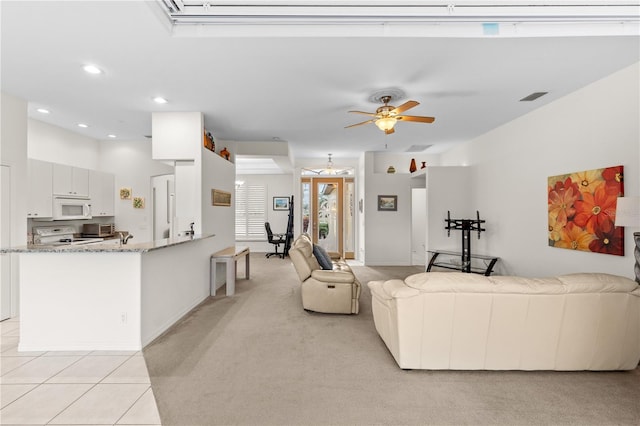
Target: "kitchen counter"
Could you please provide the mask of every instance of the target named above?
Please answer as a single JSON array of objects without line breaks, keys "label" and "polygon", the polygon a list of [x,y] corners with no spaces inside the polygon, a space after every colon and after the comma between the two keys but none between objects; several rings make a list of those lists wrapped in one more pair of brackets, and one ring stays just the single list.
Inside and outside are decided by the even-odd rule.
[{"label": "kitchen counter", "polygon": [[2,250],[18,255],[20,290],[20,332],[19,351],[140,350],[160,335],[210,295],[210,255],[228,246],[227,242],[210,235],[198,235],[122,245],[113,242],[57,246],[32,245]]},{"label": "kitchen counter", "polygon": [[154,250],[161,249],[202,239],[214,237],[214,233],[209,235],[199,235],[183,237],[168,238],[147,242],[137,243],[117,244],[112,241],[97,242],[89,244],[69,245],[41,245],[31,244],[19,247],[0,249],[0,253],[27,253],[44,252],[67,253],[80,252],[78,253],[91,252],[148,252]]}]

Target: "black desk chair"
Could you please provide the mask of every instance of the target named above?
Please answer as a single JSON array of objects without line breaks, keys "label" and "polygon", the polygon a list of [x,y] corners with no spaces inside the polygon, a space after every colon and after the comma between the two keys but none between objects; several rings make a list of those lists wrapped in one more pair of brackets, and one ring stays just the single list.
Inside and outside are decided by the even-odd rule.
[{"label": "black desk chair", "polygon": [[274,244],[275,248],[275,252],[266,253],[265,257],[269,258],[274,255],[277,257],[285,258],[285,253],[279,253],[278,248],[280,244],[284,244],[286,241],[286,234],[273,234],[269,222],[265,222],[265,227],[267,234],[269,243]]}]

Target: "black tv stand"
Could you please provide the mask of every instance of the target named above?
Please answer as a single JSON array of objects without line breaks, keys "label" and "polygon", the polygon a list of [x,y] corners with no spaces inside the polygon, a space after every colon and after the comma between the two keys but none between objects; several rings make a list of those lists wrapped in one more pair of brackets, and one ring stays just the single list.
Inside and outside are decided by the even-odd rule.
[{"label": "black tv stand", "polygon": [[431,258],[428,264],[426,271],[431,272],[432,268],[436,267],[459,271],[463,272],[481,274],[487,276],[491,274],[495,265],[499,258],[495,257],[475,254],[471,254],[468,263],[462,262],[462,253],[453,251],[441,250],[430,250],[427,252],[431,253]]},{"label": "black tv stand", "polygon": [[[476,231],[479,240],[481,233],[486,230],[481,226],[486,221],[480,219],[479,212],[476,211],[477,219],[451,219],[449,210],[445,221],[446,223],[447,235],[450,236],[451,230],[462,230],[462,252],[457,252],[438,250],[428,250],[432,255],[431,259],[427,268],[427,272],[430,272],[432,267],[436,266],[448,269],[453,269],[468,273],[480,273],[489,276],[498,258],[490,256],[476,255],[471,255],[471,231]],[[477,265],[472,265],[472,259],[478,259],[484,262],[482,267]],[[442,254],[449,257],[448,261],[442,258],[438,259]]]}]

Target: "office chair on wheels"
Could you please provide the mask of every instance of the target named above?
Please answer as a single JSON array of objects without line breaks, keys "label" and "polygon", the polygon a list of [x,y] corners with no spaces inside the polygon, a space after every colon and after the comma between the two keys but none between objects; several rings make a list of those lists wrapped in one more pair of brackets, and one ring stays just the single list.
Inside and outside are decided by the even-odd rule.
[{"label": "office chair on wheels", "polygon": [[285,252],[279,253],[278,248],[280,244],[284,244],[286,241],[286,234],[273,234],[269,222],[265,222],[265,227],[267,234],[269,243],[274,244],[275,250],[274,252],[266,253],[265,257],[269,258],[274,255],[284,259],[285,255]]}]

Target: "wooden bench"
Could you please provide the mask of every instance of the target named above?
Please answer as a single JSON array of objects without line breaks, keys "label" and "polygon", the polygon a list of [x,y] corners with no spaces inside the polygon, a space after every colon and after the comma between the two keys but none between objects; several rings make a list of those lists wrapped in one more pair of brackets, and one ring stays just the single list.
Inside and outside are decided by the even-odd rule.
[{"label": "wooden bench", "polygon": [[210,294],[215,297],[216,293],[216,271],[218,263],[226,263],[226,295],[231,297],[235,292],[235,285],[237,264],[237,260],[243,256],[245,259],[245,279],[249,279],[250,275],[250,251],[248,246],[232,246],[219,251],[211,255],[210,266]]}]

